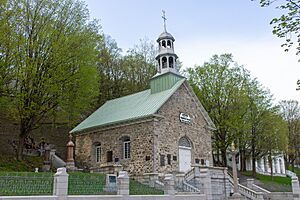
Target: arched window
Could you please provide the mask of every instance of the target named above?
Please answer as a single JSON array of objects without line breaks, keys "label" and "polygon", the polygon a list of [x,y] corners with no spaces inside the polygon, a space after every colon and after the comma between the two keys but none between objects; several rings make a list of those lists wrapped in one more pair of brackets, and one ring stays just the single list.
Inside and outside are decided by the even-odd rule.
[{"label": "arched window", "polygon": [[160,60],[158,60],[158,72],[160,72],[161,71]]},{"label": "arched window", "polygon": [[171,48],[171,41],[169,40],[167,40],[167,48]]},{"label": "arched window", "polygon": [[174,68],[174,62],[173,57],[169,57],[169,64],[170,68]]},{"label": "arched window", "polygon": [[191,148],[191,144],[189,140],[186,136],[182,137],[181,137],[179,141],[179,146],[183,147],[187,147]]},{"label": "arched window", "polygon": [[167,68],[167,58],[166,57],[162,57],[162,68]]},{"label": "arched window", "polygon": [[166,48],[166,43],[163,39],[162,43],[162,47]]},{"label": "arched window", "polygon": [[129,159],[131,156],[131,143],[130,138],[129,136],[125,136],[121,138],[122,142],[122,149],[123,159]]},{"label": "arched window", "polygon": [[95,148],[95,159],[96,163],[99,163],[101,160],[101,144],[100,143],[96,143],[94,144],[95,146],[94,150]]}]

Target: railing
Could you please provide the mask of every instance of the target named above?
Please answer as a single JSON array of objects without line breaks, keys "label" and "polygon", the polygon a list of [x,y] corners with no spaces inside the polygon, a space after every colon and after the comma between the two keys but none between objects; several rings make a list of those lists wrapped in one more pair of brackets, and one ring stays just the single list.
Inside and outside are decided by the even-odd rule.
[{"label": "railing", "polygon": [[159,189],[164,188],[164,183],[163,183],[158,180],[157,179],[154,183],[154,188]]},{"label": "railing", "polygon": [[286,175],[290,177],[298,176],[296,174],[296,173],[293,172],[289,170],[286,170]]},{"label": "railing", "polygon": [[264,199],[263,198],[263,193],[259,192],[257,192],[246,187],[240,184],[238,184],[238,188],[240,193],[244,196],[252,200]]},{"label": "railing", "polygon": [[105,183],[105,177],[100,175],[94,174],[94,176],[90,176],[83,174],[73,174],[68,178],[69,183],[68,192],[69,195],[78,195],[87,194],[91,195],[102,194],[112,194],[116,193],[117,189],[117,186],[108,188]]},{"label": "railing", "polygon": [[186,192],[200,193],[200,190],[192,185],[184,181],[183,184],[183,190]]},{"label": "railing", "polygon": [[259,190],[264,193],[268,193],[267,194],[271,193],[271,192],[263,188],[262,188],[259,186],[255,184],[252,184],[253,187]]},{"label": "railing", "polygon": [[[238,183],[238,190],[241,195],[246,197],[247,199],[254,200],[258,200],[263,199],[263,193],[261,192],[257,192],[253,190],[252,190],[249,188]],[[228,172],[229,178],[229,182],[233,188],[234,183],[232,175],[229,173]]]},{"label": "railing", "polygon": [[21,196],[27,195],[25,196],[32,195],[52,195],[53,189],[53,177],[51,173],[46,173],[44,174],[31,172],[33,173],[23,173],[19,172],[21,173],[10,173],[0,174],[0,196],[18,196],[23,195]]},{"label": "railing", "polygon": [[188,172],[185,173],[184,180],[187,182],[193,179],[195,175],[195,171],[194,173],[195,168],[191,168]]},{"label": "railing", "polygon": [[135,180],[131,179],[129,185],[129,194],[132,195],[163,195],[164,193],[164,186],[159,188],[151,187],[147,185],[145,185]]}]

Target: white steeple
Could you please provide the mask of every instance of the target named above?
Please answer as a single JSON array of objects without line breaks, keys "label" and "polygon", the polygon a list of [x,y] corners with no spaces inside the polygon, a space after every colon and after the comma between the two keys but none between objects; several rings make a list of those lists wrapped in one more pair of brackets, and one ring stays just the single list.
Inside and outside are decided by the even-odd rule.
[{"label": "white steeple", "polygon": [[174,43],[175,39],[174,38],[171,34],[167,32],[166,27],[166,22],[165,11],[161,11],[163,12],[163,16],[162,17],[164,21],[164,32],[161,33],[157,40],[159,47],[159,51],[157,56],[156,57],[157,62],[158,60],[157,75],[162,74],[168,72],[173,72],[177,74],[178,72],[176,68],[176,59],[179,57],[175,54],[174,49]]}]

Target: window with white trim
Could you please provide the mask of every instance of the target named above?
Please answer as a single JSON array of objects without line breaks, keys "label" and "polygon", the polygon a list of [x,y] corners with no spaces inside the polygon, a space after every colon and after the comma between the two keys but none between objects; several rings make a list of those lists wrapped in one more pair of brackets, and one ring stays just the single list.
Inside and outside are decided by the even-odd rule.
[{"label": "window with white trim", "polygon": [[128,140],[123,141],[123,158],[125,159],[129,159],[130,157],[130,148],[131,150],[130,145],[130,139],[126,139]]},{"label": "window with white trim", "polygon": [[96,163],[99,163],[101,160],[101,145],[96,145],[95,148],[95,157]]}]

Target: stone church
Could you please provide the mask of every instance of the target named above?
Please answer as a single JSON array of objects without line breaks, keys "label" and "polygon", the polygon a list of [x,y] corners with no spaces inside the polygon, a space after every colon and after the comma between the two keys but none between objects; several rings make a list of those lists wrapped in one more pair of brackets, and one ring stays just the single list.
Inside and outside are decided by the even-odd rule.
[{"label": "stone church", "polygon": [[157,40],[159,48],[159,52],[155,59],[158,61],[157,70],[157,74],[150,79],[150,89],[119,98],[108,101],[71,131],[76,138],[76,146],[75,153],[77,162],[92,169],[100,171],[109,167],[120,166],[132,175],[141,175],[145,173],[167,173],[186,172],[191,168],[193,164],[199,164],[212,166],[212,157],[211,132],[215,127],[212,121],[189,85],[185,77],[178,72],[176,67],[177,57],[174,51],[174,37],[165,30],[159,36]]}]

